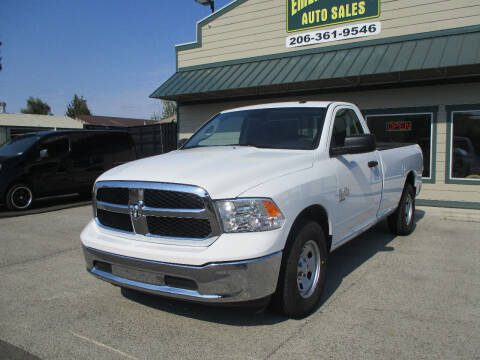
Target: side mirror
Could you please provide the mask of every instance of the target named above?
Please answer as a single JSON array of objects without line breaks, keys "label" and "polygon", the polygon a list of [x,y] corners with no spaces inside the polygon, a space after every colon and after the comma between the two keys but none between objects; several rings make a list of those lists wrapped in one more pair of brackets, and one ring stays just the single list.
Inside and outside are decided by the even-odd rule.
[{"label": "side mirror", "polygon": [[347,154],[354,154],[370,152],[374,151],[376,148],[376,142],[374,134],[362,134],[360,135],[349,136],[345,138],[344,146],[332,147],[330,150],[330,155],[335,156]]},{"label": "side mirror", "polygon": [[48,149],[41,149],[39,153],[39,159],[44,159],[48,157]]},{"label": "side mirror", "polygon": [[177,147],[179,150],[182,146],[183,148],[183,146],[188,140],[187,138],[183,138],[179,140],[178,139]]}]

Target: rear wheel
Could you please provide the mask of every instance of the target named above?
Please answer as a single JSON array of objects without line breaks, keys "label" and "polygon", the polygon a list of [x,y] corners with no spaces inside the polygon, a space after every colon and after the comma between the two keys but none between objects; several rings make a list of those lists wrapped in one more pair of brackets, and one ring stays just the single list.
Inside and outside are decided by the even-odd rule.
[{"label": "rear wheel", "polygon": [[392,233],[396,235],[403,235],[401,236],[409,235],[414,229],[415,205],[415,199],[414,190],[411,184],[407,183],[402,194],[397,210],[391,215],[387,219],[389,227]]},{"label": "rear wheel", "polygon": [[290,317],[297,318],[303,317],[311,313],[318,303],[325,283],[327,264],[327,248],[324,234],[321,227],[318,223],[311,221],[306,221],[296,227],[292,234],[292,239],[287,242],[287,247],[285,251],[277,292],[274,300],[278,308],[286,315]]},{"label": "rear wheel", "polygon": [[11,210],[24,210],[28,209],[31,205],[33,201],[33,193],[29,185],[25,184],[15,184],[8,190],[6,198],[6,206]]}]

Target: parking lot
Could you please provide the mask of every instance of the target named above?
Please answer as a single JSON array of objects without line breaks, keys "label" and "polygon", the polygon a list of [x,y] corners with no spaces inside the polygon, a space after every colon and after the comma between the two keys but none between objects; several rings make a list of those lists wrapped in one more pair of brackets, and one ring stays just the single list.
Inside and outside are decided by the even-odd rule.
[{"label": "parking lot", "polygon": [[431,208],[418,208],[416,230],[408,237],[392,237],[383,222],[331,255],[326,289],[321,306],[310,316],[301,320],[289,320],[269,310],[260,314],[248,309],[210,307],[174,301],[133,292],[122,294],[120,289],[99,280],[86,273],[79,238],[80,231],[91,217],[91,207],[86,205],[22,216],[0,218],[0,358],[23,359],[158,359],[163,358],[314,359],[420,359],[479,359],[480,353],[480,212]]}]

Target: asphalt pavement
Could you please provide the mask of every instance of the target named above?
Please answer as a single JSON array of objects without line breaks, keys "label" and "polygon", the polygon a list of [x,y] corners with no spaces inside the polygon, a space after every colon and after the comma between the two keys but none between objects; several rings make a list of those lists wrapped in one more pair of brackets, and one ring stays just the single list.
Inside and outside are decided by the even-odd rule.
[{"label": "asphalt pavement", "polygon": [[79,237],[80,232],[91,216],[90,205],[0,219],[0,359],[338,359],[480,359],[480,217],[476,211],[467,212],[430,208],[418,208],[416,230],[408,237],[395,237],[389,234],[385,224],[381,223],[333,253],[330,258],[326,289],[321,306],[310,316],[301,320],[287,319],[270,310],[260,314],[248,309],[212,307],[170,300],[134,292],[121,293],[120,289],[95,278],[86,272]]}]

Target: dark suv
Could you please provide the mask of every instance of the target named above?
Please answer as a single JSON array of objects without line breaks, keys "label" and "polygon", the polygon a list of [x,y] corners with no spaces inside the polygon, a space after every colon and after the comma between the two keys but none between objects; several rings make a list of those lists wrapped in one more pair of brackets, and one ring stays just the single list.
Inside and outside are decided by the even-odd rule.
[{"label": "dark suv", "polygon": [[129,133],[117,131],[71,130],[73,131],[47,131],[22,135],[12,139],[0,147],[0,202],[4,201],[8,209],[19,210],[28,209],[35,198],[53,195],[76,193],[87,196],[91,193],[92,186],[95,180],[100,174],[113,167],[136,159],[135,148]]}]

